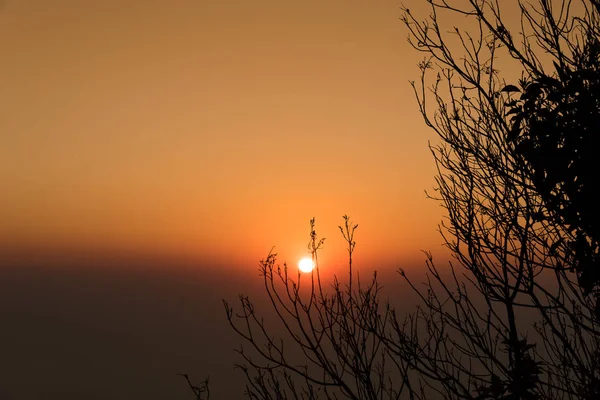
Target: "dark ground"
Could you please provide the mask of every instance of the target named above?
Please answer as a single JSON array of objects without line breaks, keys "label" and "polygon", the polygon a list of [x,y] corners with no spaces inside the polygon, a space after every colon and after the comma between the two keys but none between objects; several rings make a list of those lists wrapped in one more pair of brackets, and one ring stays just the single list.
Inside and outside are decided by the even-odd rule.
[{"label": "dark ground", "polygon": [[[186,372],[198,380],[210,374],[212,399],[242,398],[244,385],[242,373],[233,369],[233,365],[239,359],[233,350],[240,342],[227,323],[221,299],[226,298],[235,306],[238,293],[249,294],[260,305],[263,292],[256,263],[244,268],[217,269],[203,268],[187,269],[172,267],[143,268],[41,267],[12,267],[0,264],[0,400],[41,400],[126,399],[131,400],[194,399],[185,382],[177,373]],[[395,297],[406,297],[405,290],[388,277],[387,292]],[[385,282],[386,277],[380,274],[380,280]]]},{"label": "dark ground", "polygon": [[[0,271],[0,399],[48,400],[93,399],[192,399],[184,380],[176,373],[184,371],[197,378],[210,374],[215,398],[228,398],[243,391],[239,373],[233,370],[235,341],[225,319],[221,298],[235,296],[239,282],[232,281],[226,275],[157,271],[123,272],[79,269],[9,268],[3,267]],[[223,289],[225,280],[229,281],[229,289]]]}]

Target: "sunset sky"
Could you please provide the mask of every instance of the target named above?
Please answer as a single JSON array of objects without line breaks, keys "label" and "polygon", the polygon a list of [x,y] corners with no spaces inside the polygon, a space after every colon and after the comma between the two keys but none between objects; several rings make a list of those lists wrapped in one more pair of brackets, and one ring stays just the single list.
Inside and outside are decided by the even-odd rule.
[{"label": "sunset sky", "polygon": [[6,1],[0,12],[0,102],[0,181],[3,186],[0,237],[4,249],[26,249],[26,254],[77,252],[147,254],[240,265],[263,255],[274,245],[281,255],[294,260],[305,252],[309,219],[314,216],[323,236],[332,237],[330,248],[336,248],[336,227],[345,213],[359,223],[362,254],[372,260],[399,262],[421,258],[420,249],[437,249],[441,240],[435,230],[442,212],[436,203],[425,198],[424,190],[433,188],[434,166],[426,142],[434,137],[423,125],[408,81],[417,78],[420,55],[408,47],[397,1],[318,1],[102,0]]},{"label": "sunset sky", "polygon": [[[397,0],[3,0],[0,13],[0,270],[18,266],[20,272],[1,276],[0,316],[13,318],[14,336],[0,336],[0,342],[35,375],[46,376],[44,364],[29,363],[27,357],[36,357],[19,325],[24,312],[31,316],[29,333],[48,328],[38,308],[52,303],[51,321],[59,317],[82,326],[81,315],[111,299],[89,324],[105,327],[121,341],[115,315],[145,304],[172,319],[172,337],[165,333],[160,342],[194,348],[177,334],[180,325],[196,329],[196,341],[230,355],[230,344],[205,342],[221,335],[223,316],[219,299],[237,291],[242,276],[256,276],[257,263],[274,245],[282,260],[294,263],[306,254],[310,218],[316,217],[318,233],[326,238],[322,268],[342,272],[344,249],[337,227],[346,213],[358,224],[356,257],[360,269],[423,268],[423,249],[445,257],[437,227],[444,213],[439,204],[424,195],[433,188],[435,168],[427,143],[437,139],[422,121],[409,82],[419,77],[418,63],[423,57],[409,47]],[[218,307],[217,311],[191,318],[202,306],[183,310],[176,300],[196,291],[186,279],[166,278],[180,264],[199,277],[211,275],[212,283],[202,282],[205,308]],[[128,281],[116,289],[109,279],[78,275],[88,270],[150,267],[160,278]],[[71,343],[78,334],[66,325],[55,333],[60,343]],[[69,268],[73,275],[56,275],[46,268],[41,276],[27,272],[33,267]],[[164,354],[179,354],[187,366],[197,363],[188,350],[164,350]],[[125,355],[106,344],[103,332],[94,352]],[[177,293],[163,308],[155,305],[157,293]],[[226,379],[213,364],[199,368],[200,374],[215,368],[216,382]],[[171,364],[157,363],[170,372],[180,372],[175,359]],[[133,332],[145,325],[123,317]],[[142,382],[120,377],[124,385]],[[68,399],[58,388],[54,398]],[[27,380],[10,367],[15,379]],[[148,301],[131,300],[132,293]],[[177,312],[188,313],[175,322]],[[189,285],[179,294],[182,281]],[[71,310],[79,302],[82,309]]]}]

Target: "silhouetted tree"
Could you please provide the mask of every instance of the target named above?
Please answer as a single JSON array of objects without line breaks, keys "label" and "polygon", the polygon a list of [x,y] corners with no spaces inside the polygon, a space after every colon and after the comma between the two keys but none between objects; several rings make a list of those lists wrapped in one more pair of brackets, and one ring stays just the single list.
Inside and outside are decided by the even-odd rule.
[{"label": "silhouetted tree", "polygon": [[[590,290],[579,261],[593,258],[593,232],[588,224],[598,219],[585,194],[597,188],[588,155],[597,151],[598,95],[596,87],[598,58],[597,45],[600,10],[597,1],[561,1],[539,0],[536,5],[520,3],[510,11],[511,19],[503,19],[499,1],[490,0],[430,1],[430,16],[422,20],[405,7],[403,19],[410,32],[410,43],[428,56],[421,64],[422,83],[413,85],[425,123],[437,133],[442,143],[431,148],[438,168],[436,198],[442,202],[448,214],[442,226],[445,241],[456,261],[448,278],[428,259],[430,278],[423,290],[411,283],[424,305],[388,335],[386,343],[395,355],[410,362],[410,368],[418,372],[422,386],[447,398],[518,399],[600,398],[598,362],[600,338],[593,299],[585,296]],[[509,68],[511,60],[521,72],[520,89],[502,79],[500,67]],[[583,233],[587,244],[573,251],[573,243],[580,243]],[[517,21],[518,33],[509,25]]]},{"label": "silhouetted tree", "polygon": [[318,252],[325,240],[317,238],[314,219],[311,220],[309,250],[315,265],[312,273],[304,274],[276,264],[276,255],[272,253],[259,266],[272,312],[259,315],[253,302],[247,296],[239,296],[241,311],[236,312],[224,301],[229,323],[248,346],[237,350],[246,362],[238,366],[247,376],[247,396],[252,399],[333,399],[340,398],[363,399],[397,398],[407,385],[405,365],[401,359],[390,360],[377,331],[384,331],[391,315],[390,310],[380,305],[380,288],[374,275],[369,285],[363,286],[359,277],[353,275],[354,234],[358,226],[351,223],[348,217],[344,215],[344,224],[339,228],[348,246],[349,264],[348,282],[341,283],[336,278],[332,284],[322,284],[318,258]]},{"label": "silhouetted tree", "polygon": [[[426,125],[436,132],[441,142],[431,148],[438,169],[434,198],[441,202],[447,212],[440,229],[454,260],[448,267],[438,268],[427,254],[427,281],[419,285],[400,270],[409,288],[421,298],[416,311],[403,316],[382,300],[376,276],[365,287],[353,275],[354,225],[346,218],[341,230],[349,246],[349,275],[346,283],[322,284],[316,255],[323,242],[317,239],[312,220],[310,250],[317,265],[313,275],[297,275],[276,264],[274,253],[260,264],[267,297],[275,318],[260,314],[248,297],[240,296],[240,312],[225,304],[230,323],[247,345],[239,350],[245,362],[240,366],[248,379],[247,393],[251,399],[326,398],[378,399],[397,398],[426,399],[600,399],[600,328],[594,295],[600,279],[598,268],[598,212],[594,209],[598,174],[594,156],[598,148],[600,97],[599,67],[600,7],[598,0],[562,1],[540,0],[535,4],[513,2],[509,14],[501,13],[499,0],[426,0],[431,14],[423,19],[404,7],[402,18],[409,30],[410,44],[427,56],[421,64],[421,81],[412,84]],[[520,74],[520,79],[509,75],[511,62]]]}]

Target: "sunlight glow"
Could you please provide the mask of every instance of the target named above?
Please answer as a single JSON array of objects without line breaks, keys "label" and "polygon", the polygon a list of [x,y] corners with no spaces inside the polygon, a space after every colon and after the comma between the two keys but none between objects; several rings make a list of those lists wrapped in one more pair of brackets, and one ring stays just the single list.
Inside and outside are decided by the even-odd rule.
[{"label": "sunlight glow", "polygon": [[300,271],[304,273],[308,273],[312,271],[314,268],[314,264],[311,258],[306,257],[306,258],[301,259],[298,263],[298,267]]}]

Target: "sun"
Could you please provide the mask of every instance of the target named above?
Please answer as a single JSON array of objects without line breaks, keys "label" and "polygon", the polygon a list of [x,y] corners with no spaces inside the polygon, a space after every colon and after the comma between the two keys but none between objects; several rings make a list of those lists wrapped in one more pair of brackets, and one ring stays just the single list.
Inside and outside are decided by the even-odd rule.
[{"label": "sun", "polygon": [[314,264],[311,258],[305,257],[298,262],[298,267],[300,271],[304,273],[308,273],[312,271],[314,268]]}]

